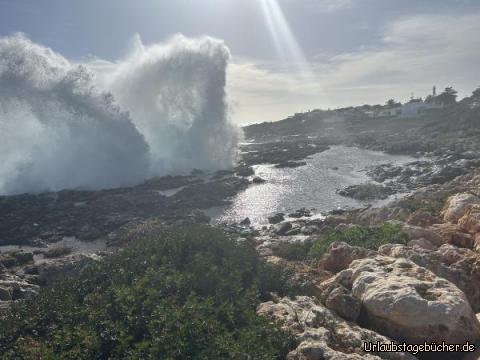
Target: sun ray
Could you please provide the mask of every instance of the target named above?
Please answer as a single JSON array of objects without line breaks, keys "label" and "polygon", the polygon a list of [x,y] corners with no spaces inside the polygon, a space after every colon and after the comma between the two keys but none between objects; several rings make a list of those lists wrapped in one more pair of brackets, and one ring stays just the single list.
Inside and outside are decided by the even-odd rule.
[{"label": "sun ray", "polygon": [[312,70],[308,62],[292,31],[283,11],[276,0],[261,0],[262,7],[266,21],[278,55],[284,66],[293,68],[298,76],[302,78],[313,79],[314,75]]}]

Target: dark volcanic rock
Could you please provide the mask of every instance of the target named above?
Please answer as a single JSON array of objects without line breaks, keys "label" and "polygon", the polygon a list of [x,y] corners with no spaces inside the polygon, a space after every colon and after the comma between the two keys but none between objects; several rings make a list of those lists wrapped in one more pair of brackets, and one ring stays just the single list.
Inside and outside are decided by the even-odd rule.
[{"label": "dark volcanic rock", "polygon": [[[203,209],[227,204],[229,198],[248,186],[248,180],[232,177],[205,182],[192,177],[176,177],[168,176],[163,178],[155,178],[135,187],[95,191],[77,190],[66,190],[54,193],[16,195],[16,196],[0,196],[0,245],[17,244],[44,245],[50,242],[56,242],[67,236],[74,236],[82,240],[92,240],[103,237],[129,223],[155,218],[178,219],[185,219],[193,209]],[[168,197],[161,195],[161,190],[181,188],[178,192]]]},{"label": "dark volcanic rock", "polygon": [[244,226],[249,226],[251,223],[250,219],[247,217],[239,223],[239,225]]},{"label": "dark volcanic rock", "polygon": [[255,173],[252,167],[250,166],[240,166],[235,169],[237,176],[246,177],[253,175]]},{"label": "dark volcanic rock", "polygon": [[242,157],[243,161],[248,165],[262,164],[266,163],[271,164],[287,164],[302,160],[314,154],[325,151],[329,148],[325,142],[314,140],[297,139],[293,140],[278,140],[276,141],[248,144],[242,147],[243,152]]},{"label": "dark volcanic rock", "polygon": [[284,214],[282,213],[278,213],[268,218],[269,223],[272,224],[277,224],[283,221],[284,219]]},{"label": "dark volcanic rock", "polygon": [[294,168],[304,166],[308,164],[304,161],[284,161],[286,162],[282,162],[274,166],[277,168]]},{"label": "dark volcanic rock", "polygon": [[252,179],[252,183],[255,184],[262,184],[266,182],[267,181],[262,178],[257,176],[256,176]]},{"label": "dark volcanic rock", "polygon": [[283,222],[285,223],[280,223],[273,226],[273,232],[278,235],[287,235],[287,234],[292,228],[292,224],[289,222]]},{"label": "dark volcanic rock", "polygon": [[297,218],[308,217],[312,216],[312,215],[311,211],[310,211],[305,208],[303,208],[298,210],[293,213],[288,214],[289,217],[293,218]]}]

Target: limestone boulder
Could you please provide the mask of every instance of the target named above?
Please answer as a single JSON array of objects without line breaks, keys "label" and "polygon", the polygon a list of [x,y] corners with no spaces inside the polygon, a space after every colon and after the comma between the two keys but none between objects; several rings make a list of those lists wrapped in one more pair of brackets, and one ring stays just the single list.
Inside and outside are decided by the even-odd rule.
[{"label": "limestone boulder", "polygon": [[330,278],[324,281],[317,287],[318,291],[317,296],[321,303],[344,319],[356,322],[360,316],[361,310],[361,304],[359,300],[353,297],[350,286],[352,273],[350,270],[345,270],[338,273],[341,275]]},{"label": "limestone boulder", "polygon": [[409,240],[425,239],[434,246],[438,247],[442,245],[446,242],[444,238],[437,232],[432,229],[419,227],[420,226],[414,226],[406,224],[402,224],[402,230],[407,236]]},{"label": "limestone boulder", "polygon": [[440,223],[440,220],[427,211],[422,210],[418,210],[416,211],[410,215],[406,222],[406,223],[410,225],[423,227],[425,228],[437,223]]},{"label": "limestone boulder", "polygon": [[438,277],[432,272],[405,258],[396,258],[378,255],[374,257],[354,261],[350,266],[352,273],[352,295],[362,303],[362,316],[367,327],[393,339],[414,343],[429,341],[456,343],[473,342],[480,339],[480,325],[464,293],[448,280]]},{"label": "limestone boulder", "polygon": [[460,247],[465,248],[472,249],[474,245],[474,238],[472,235],[460,230],[456,224],[448,223],[441,224],[436,224],[429,228],[436,232],[443,237],[445,243],[451,244]]},{"label": "limestone boulder", "polygon": [[480,252],[480,233],[479,233],[475,235],[474,242],[474,249],[476,252]]},{"label": "limestone boulder", "polygon": [[475,312],[480,312],[480,254],[472,250],[459,248],[448,244],[442,246],[436,250],[432,250],[396,244],[388,244],[380,247],[379,252],[384,255],[397,258],[406,258],[412,261],[419,266],[425,267],[440,277],[447,279],[464,292],[472,307]]},{"label": "limestone boulder", "polygon": [[458,227],[462,230],[467,232],[471,234],[475,234],[480,233],[480,205],[472,205],[458,222]]},{"label": "limestone boulder", "polygon": [[408,242],[408,245],[412,247],[418,247],[431,250],[433,250],[436,248],[430,242],[422,238],[423,239],[418,239],[412,240]]},{"label": "limestone boulder", "polygon": [[359,360],[363,359],[372,360],[386,359],[397,360],[417,359],[412,355],[407,353],[380,353],[370,354],[363,351],[363,342],[373,342],[390,343],[390,339],[375,332],[361,327],[353,323],[344,320],[317,302],[314,298],[302,296],[294,299],[284,298],[260,304],[257,310],[257,314],[268,317],[282,324],[283,328],[290,331],[295,335],[298,346],[287,355],[287,360]]},{"label": "limestone boulder", "polygon": [[443,221],[455,223],[464,215],[471,205],[480,204],[480,198],[476,196],[469,193],[460,193],[449,197],[442,211]]},{"label": "limestone boulder", "polygon": [[321,260],[321,265],[325,270],[330,271],[336,273],[347,268],[353,260],[364,258],[370,256],[376,252],[360,247],[352,246],[344,242],[333,242],[330,246],[327,252],[323,256]]}]

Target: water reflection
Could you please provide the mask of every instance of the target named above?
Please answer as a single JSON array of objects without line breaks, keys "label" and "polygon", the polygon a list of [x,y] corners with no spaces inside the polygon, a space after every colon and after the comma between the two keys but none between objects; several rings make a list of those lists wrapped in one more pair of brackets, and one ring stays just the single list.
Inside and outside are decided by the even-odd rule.
[{"label": "water reflection", "polygon": [[414,161],[414,158],[407,156],[396,156],[374,151],[342,146],[333,146],[329,150],[315,155],[308,159],[306,167],[278,169],[270,165],[259,165],[255,167],[255,174],[268,181],[263,184],[253,185],[236,196],[230,206],[222,209],[215,209],[210,212],[216,222],[229,221],[239,221],[248,216],[254,225],[262,225],[268,223],[267,217],[278,212],[291,212],[303,207],[314,210],[318,213],[324,213],[339,208],[356,208],[366,205],[358,201],[340,196],[336,193],[337,189],[341,189],[351,185],[363,183],[370,180],[363,170],[369,166],[390,163],[399,165]]}]

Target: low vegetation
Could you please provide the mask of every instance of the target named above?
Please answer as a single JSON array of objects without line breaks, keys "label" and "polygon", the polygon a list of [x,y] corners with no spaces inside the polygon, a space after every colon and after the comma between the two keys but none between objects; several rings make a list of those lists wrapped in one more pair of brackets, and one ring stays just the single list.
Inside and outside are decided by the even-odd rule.
[{"label": "low vegetation", "polygon": [[296,261],[317,261],[327,251],[331,244],[337,241],[348,243],[349,245],[363,247],[369,249],[376,250],[382,245],[390,243],[398,243],[405,244],[407,241],[407,237],[401,230],[399,225],[387,223],[377,226],[362,226],[358,225],[348,228],[330,231],[322,235],[317,239],[313,241],[297,242],[286,242],[279,245],[274,251],[275,255],[287,260]]},{"label": "low vegetation", "polygon": [[0,352],[4,359],[255,359],[282,359],[291,345],[292,337],[266,319],[257,316],[255,310],[259,302],[268,300],[272,291],[282,296],[293,293],[285,273],[260,259],[254,249],[227,239],[222,233],[207,227],[196,227],[188,229],[165,230],[159,235],[137,241],[118,254],[80,269],[78,275],[43,290],[36,298],[14,307],[0,322]]},{"label": "low vegetation", "polygon": [[284,259],[294,261],[301,261],[307,259],[309,250],[312,244],[307,242],[296,241],[298,242],[284,242],[278,245],[278,247],[274,249],[274,255],[275,255]]},{"label": "low vegetation", "polygon": [[370,249],[376,250],[382,245],[390,243],[398,243],[405,244],[407,241],[407,236],[401,231],[401,227],[398,225],[389,223],[385,223],[378,226],[355,226],[339,230],[332,231],[324,235],[311,246],[308,256],[313,259],[319,259],[328,249],[331,244],[336,241],[341,241],[353,246],[358,246]]},{"label": "low vegetation", "polygon": [[437,194],[435,198],[425,198],[411,197],[404,199],[399,202],[399,205],[404,208],[410,213],[412,213],[418,210],[422,210],[428,212],[434,216],[440,216],[444,205],[450,193],[446,193],[441,196]]}]

